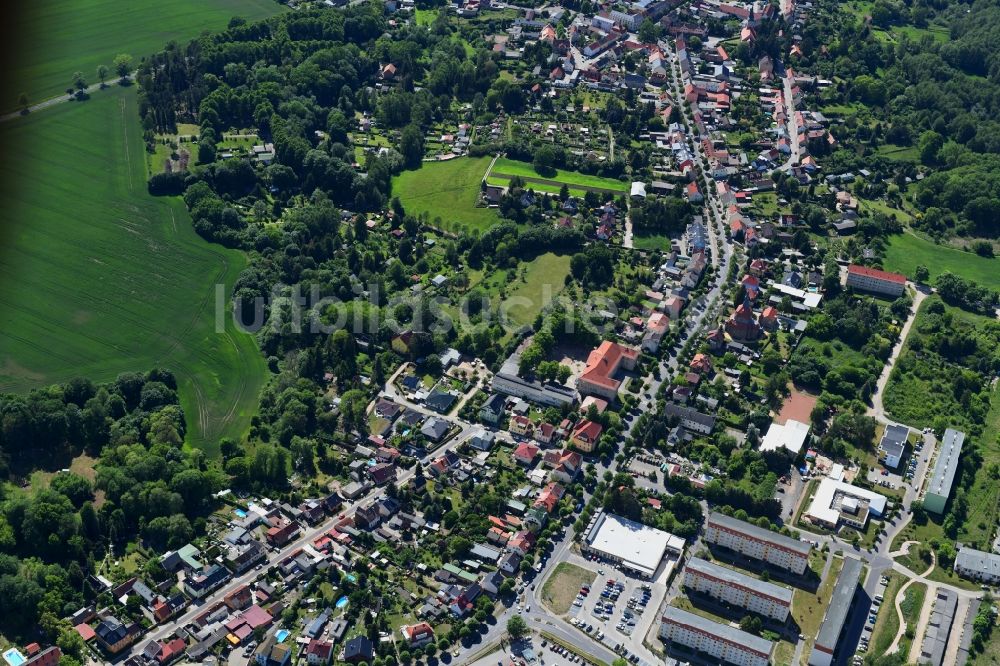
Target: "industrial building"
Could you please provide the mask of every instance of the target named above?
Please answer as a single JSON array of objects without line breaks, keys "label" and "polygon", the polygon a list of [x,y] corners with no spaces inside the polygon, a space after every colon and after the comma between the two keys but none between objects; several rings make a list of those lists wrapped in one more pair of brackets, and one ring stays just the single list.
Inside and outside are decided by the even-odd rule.
[{"label": "industrial building", "polygon": [[923,509],[939,515],[943,514],[951,491],[966,433],[949,428],[945,432],[939,448],[935,465],[931,479],[927,486],[923,501]]},{"label": "industrial building", "polygon": [[665,643],[673,642],[709,655],[720,661],[743,666],[768,666],[775,643],[730,626],[717,623],[689,612],[668,605],[662,615],[659,636]]},{"label": "industrial building", "polygon": [[681,555],[686,541],[678,536],[603,511],[594,520],[584,539],[583,551],[597,554],[606,559],[619,563],[625,568],[643,577],[650,578],[654,576],[666,554]]},{"label": "industrial building", "polygon": [[709,543],[724,547],[743,555],[767,562],[772,565],[801,575],[807,567],[811,545],[807,543],[713,511],[709,516],[706,525],[704,539]]},{"label": "industrial building", "polygon": [[829,666],[833,662],[842,631],[849,613],[860,578],[862,567],[861,561],[851,557],[845,557],[843,566],[836,583],[822,624],[808,662],[810,666]]},{"label": "industrial building", "polygon": [[695,557],[687,563],[683,580],[685,588],[708,595],[721,601],[782,622],[786,621],[790,610],[793,594],[791,589],[758,579],[736,570]]}]

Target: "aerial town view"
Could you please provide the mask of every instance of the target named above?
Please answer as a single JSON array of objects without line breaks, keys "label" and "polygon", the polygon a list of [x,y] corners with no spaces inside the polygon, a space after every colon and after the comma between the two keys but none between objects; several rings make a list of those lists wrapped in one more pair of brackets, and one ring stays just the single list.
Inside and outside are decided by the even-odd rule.
[{"label": "aerial town view", "polygon": [[1000,665],[1000,54],[1000,0],[38,0],[5,10],[0,100],[0,579],[0,666],[330,666],[766,666]]}]

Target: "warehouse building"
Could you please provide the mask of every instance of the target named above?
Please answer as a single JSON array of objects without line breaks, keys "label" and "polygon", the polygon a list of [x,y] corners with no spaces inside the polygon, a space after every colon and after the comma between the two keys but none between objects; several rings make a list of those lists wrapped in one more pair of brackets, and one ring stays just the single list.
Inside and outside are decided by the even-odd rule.
[{"label": "warehouse building", "polygon": [[775,643],[730,626],[717,623],[689,612],[667,605],[662,616],[659,634],[664,643],[676,643],[708,655],[719,661],[744,666],[768,666]]},{"label": "warehouse building", "polygon": [[735,570],[696,557],[691,559],[685,567],[684,588],[705,594],[731,605],[740,607],[763,616],[782,622],[786,621],[789,613],[793,594],[792,590],[772,583],[763,581]]},{"label": "warehouse building", "polygon": [[949,428],[945,432],[938,453],[932,476],[926,490],[923,502],[924,509],[939,515],[943,514],[951,491],[966,433]]},{"label": "warehouse building", "polygon": [[586,534],[582,549],[586,553],[594,553],[608,560],[620,563],[625,568],[645,578],[653,577],[667,553],[678,556],[684,551],[685,539],[674,535],[613,514],[602,512],[595,519]]},{"label": "warehouse building", "polygon": [[739,553],[743,555],[767,562],[772,565],[797,574],[802,574],[806,569],[811,548],[810,544],[771,531],[714,511],[709,515],[705,531],[705,541]]},{"label": "warehouse building", "polygon": [[860,578],[862,567],[861,561],[851,557],[845,557],[843,567],[837,580],[822,624],[808,662],[810,666],[829,666],[833,662],[842,631],[849,613]]}]

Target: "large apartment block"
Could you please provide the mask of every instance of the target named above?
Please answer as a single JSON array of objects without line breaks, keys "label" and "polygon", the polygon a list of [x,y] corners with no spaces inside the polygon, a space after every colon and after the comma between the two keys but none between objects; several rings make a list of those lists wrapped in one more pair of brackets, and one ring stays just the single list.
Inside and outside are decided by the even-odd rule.
[{"label": "large apartment block", "polygon": [[717,512],[709,514],[705,532],[705,540],[710,543],[730,549],[743,555],[767,562],[772,565],[801,575],[808,565],[808,558],[811,551],[810,544],[791,538]]},{"label": "large apartment block", "polygon": [[829,666],[834,663],[838,648],[841,643],[840,637],[853,602],[856,589],[861,579],[862,567],[861,561],[852,557],[845,557],[843,566],[833,590],[829,604],[809,658],[809,666]]},{"label": "large apartment block", "polygon": [[905,289],[905,276],[897,273],[892,273],[857,265],[849,265],[846,283],[848,287],[870,292],[892,296],[899,296],[903,294]]},{"label": "large apartment block", "polygon": [[963,446],[965,436],[964,432],[948,428],[945,432],[940,445],[931,479],[927,485],[923,501],[924,509],[935,514],[943,514],[951,492]]},{"label": "large apartment block", "polygon": [[792,590],[747,575],[741,572],[698,558],[692,558],[685,566],[684,587],[705,594],[731,605],[737,606],[766,617],[783,622],[787,619],[792,601]]},{"label": "large apartment block", "polygon": [[712,656],[720,662],[730,663],[739,666],[768,666],[774,646],[773,642],[753,635],[728,625],[717,623],[700,616],[668,605],[662,615],[659,636],[665,642],[673,642]]}]

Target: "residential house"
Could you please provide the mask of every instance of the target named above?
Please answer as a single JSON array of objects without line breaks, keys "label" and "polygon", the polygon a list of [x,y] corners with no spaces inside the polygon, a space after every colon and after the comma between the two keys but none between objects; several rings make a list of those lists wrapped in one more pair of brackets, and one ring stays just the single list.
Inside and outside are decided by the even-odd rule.
[{"label": "residential house", "polygon": [[496,437],[494,433],[482,430],[476,432],[469,438],[468,442],[471,447],[480,451],[487,451],[491,450],[495,442]]},{"label": "residential house", "polygon": [[371,663],[374,658],[374,646],[371,640],[364,635],[358,635],[348,640],[345,644],[343,653],[341,657],[341,661],[354,664],[358,664],[362,662]]},{"label": "residential house", "polygon": [[515,415],[510,418],[508,428],[511,433],[521,436],[526,437],[530,436],[533,428],[533,424],[528,417],[520,415]]},{"label": "residential house", "polygon": [[449,423],[443,419],[436,417],[431,417],[420,427],[420,432],[431,441],[436,443],[441,441],[447,433],[450,427]]},{"label": "residential house", "polygon": [[333,651],[333,643],[324,640],[311,639],[307,645],[305,652],[307,663],[311,666],[324,666],[330,663]]},{"label": "residential house", "polygon": [[183,587],[184,591],[191,597],[197,599],[202,598],[213,591],[218,588],[231,578],[231,574],[223,565],[215,563],[209,566],[199,572],[189,576],[184,580]]},{"label": "residential house", "polygon": [[532,444],[522,443],[515,448],[513,455],[515,461],[523,465],[528,466],[532,465],[539,452],[539,448]]},{"label": "residential house", "polygon": [[130,645],[140,635],[140,627],[136,624],[127,626],[113,616],[109,615],[104,617],[94,630],[97,638],[98,645],[106,652],[110,654],[117,654]]},{"label": "residential house", "polygon": [[456,396],[451,393],[446,392],[435,389],[425,398],[425,404],[428,408],[441,414],[445,414],[449,411],[456,400]]},{"label": "residential house", "polygon": [[498,426],[502,418],[506,400],[504,396],[500,394],[492,394],[487,399],[480,410],[479,415],[481,422],[494,426]]},{"label": "residential house", "polygon": [[434,640],[434,630],[426,621],[411,625],[403,625],[400,629],[401,634],[409,648],[420,647]]},{"label": "residential house", "polygon": [[599,423],[584,419],[574,427],[569,439],[569,443],[582,451],[587,453],[592,452],[595,448],[603,430],[603,426]]},{"label": "residential house", "polygon": [[513,576],[518,573],[522,557],[520,553],[512,551],[505,554],[498,563],[498,570],[508,576]]}]

